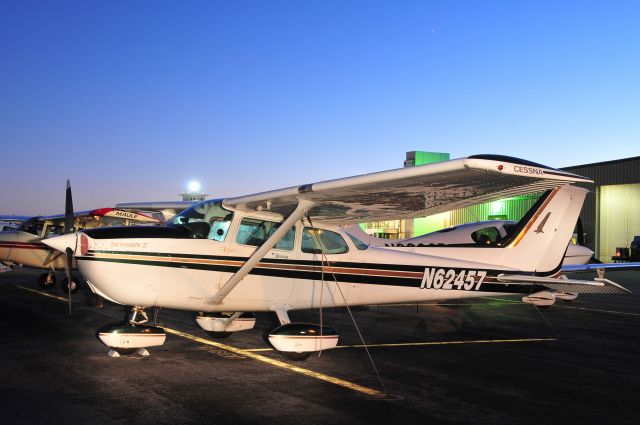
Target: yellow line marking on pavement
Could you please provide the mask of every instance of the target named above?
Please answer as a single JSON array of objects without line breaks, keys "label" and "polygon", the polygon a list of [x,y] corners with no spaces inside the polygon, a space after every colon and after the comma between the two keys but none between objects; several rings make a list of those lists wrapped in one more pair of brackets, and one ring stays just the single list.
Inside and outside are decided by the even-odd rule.
[{"label": "yellow line marking on pavement", "polygon": [[170,328],[164,327],[165,331],[172,334],[197,342],[229,351],[236,354],[256,360],[297,373],[327,382],[368,395],[377,396],[384,395],[381,391],[366,387],[344,380],[317,372],[306,369],[256,354],[247,350],[238,348],[228,345],[212,341]]},{"label": "yellow line marking on pavement", "polygon": [[46,292],[29,288],[19,285],[13,285],[16,287],[27,291],[32,292],[64,302],[68,302],[68,298],[66,298],[50,294]]},{"label": "yellow line marking on pavement", "polygon": [[[525,303],[520,300],[505,299],[489,297],[481,297],[481,299],[487,300],[498,301],[506,303],[517,304],[521,304],[525,305],[529,303]],[[525,295],[527,294],[522,294]]]},{"label": "yellow line marking on pavement", "polygon": [[[451,341],[416,342],[402,343],[367,344],[367,348],[390,347],[426,346],[435,345],[471,344],[502,343],[534,342],[551,341],[556,341],[558,338],[526,338],[522,339],[508,339],[486,340],[473,340]],[[335,347],[336,349],[351,348],[363,348],[365,345],[341,345]],[[270,351],[274,351],[270,348],[260,348],[258,349],[250,349],[244,350],[249,352]]]},{"label": "yellow line marking on pavement", "polygon": [[[228,345],[212,341],[184,332],[167,327],[162,327],[166,332],[206,345],[216,347],[233,353],[238,355],[256,360],[297,373],[320,380],[352,390],[358,392],[373,396],[380,396],[384,394],[381,391],[377,390],[334,377],[310,370],[288,364],[284,362],[272,359],[238,348]],[[50,294],[42,291],[36,290],[19,285],[13,285],[19,288],[61,301],[67,302],[68,299]]]},{"label": "yellow line marking on pavement", "polygon": [[636,316],[640,316],[640,313],[624,312],[606,310],[589,308],[582,307],[564,306],[559,306],[557,307],[563,308],[574,309],[598,312],[616,314],[627,315]]}]

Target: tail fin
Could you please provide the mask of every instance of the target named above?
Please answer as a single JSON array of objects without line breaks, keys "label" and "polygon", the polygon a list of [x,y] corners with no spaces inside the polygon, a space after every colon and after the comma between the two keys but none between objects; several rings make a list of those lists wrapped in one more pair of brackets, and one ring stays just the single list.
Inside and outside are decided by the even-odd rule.
[{"label": "tail fin", "polygon": [[588,190],[574,186],[566,185],[552,190],[545,195],[520,222],[510,239],[506,241],[507,245],[504,249],[505,253],[503,264],[525,271],[534,271],[540,273],[548,273],[557,270],[562,262],[566,250],[574,229],[587,192]]}]

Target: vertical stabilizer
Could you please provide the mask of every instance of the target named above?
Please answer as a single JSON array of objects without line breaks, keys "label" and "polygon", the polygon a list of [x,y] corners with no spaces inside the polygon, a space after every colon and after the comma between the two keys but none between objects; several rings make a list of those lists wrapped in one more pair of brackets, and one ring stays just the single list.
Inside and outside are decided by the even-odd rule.
[{"label": "vertical stabilizer", "polygon": [[587,192],[584,188],[567,185],[552,190],[532,212],[525,218],[520,229],[505,248],[504,264],[525,271],[534,271],[540,273],[555,271],[562,262],[566,250],[572,235]]}]

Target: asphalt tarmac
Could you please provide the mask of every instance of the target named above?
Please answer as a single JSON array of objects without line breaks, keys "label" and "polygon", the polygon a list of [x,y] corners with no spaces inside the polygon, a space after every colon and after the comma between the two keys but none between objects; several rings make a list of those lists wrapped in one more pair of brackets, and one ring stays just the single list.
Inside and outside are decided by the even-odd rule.
[{"label": "asphalt tarmac", "polygon": [[[197,325],[191,312],[161,310],[156,320],[169,331],[165,345],[150,349],[151,356],[107,357],[107,348],[94,336],[98,327],[124,319],[125,308],[106,302],[103,308],[91,307],[92,295],[85,289],[72,297],[73,314],[69,317],[66,297],[58,288],[42,292],[35,283],[39,271],[14,270],[0,275],[0,423],[4,424],[192,424],[510,424],[640,424],[640,271],[607,272],[607,277],[635,292],[631,295],[582,295],[575,301],[538,309],[515,298],[490,298],[430,305],[373,306],[352,309],[377,370],[377,374],[345,309],[323,310],[323,323],[339,330],[341,346],[303,362],[291,362],[270,349],[263,336],[276,324],[275,315],[257,314],[256,328],[221,340],[210,339]],[[319,322],[319,311],[290,313],[293,321]]]}]

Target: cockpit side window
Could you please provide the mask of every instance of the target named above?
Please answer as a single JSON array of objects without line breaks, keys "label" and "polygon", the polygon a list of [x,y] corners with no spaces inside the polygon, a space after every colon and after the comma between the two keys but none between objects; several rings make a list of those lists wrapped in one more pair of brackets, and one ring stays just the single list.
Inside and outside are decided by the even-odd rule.
[{"label": "cockpit side window", "polygon": [[50,237],[54,236],[61,235],[64,233],[64,226],[62,225],[51,225],[46,228],[46,236],[44,237]]},{"label": "cockpit side window", "polygon": [[208,239],[219,241],[224,241],[233,218],[233,212],[222,207],[220,199],[201,202],[183,211],[166,224],[172,226],[177,226],[182,225],[186,227],[192,223],[203,223],[203,225],[198,225],[198,234],[206,235]]},{"label": "cockpit side window", "polygon": [[[254,246],[260,246],[274,233],[281,223],[274,222],[251,218],[243,218],[238,229],[238,232],[236,236],[236,241],[238,244]],[[274,247],[276,249],[292,251],[293,249],[295,237],[295,231],[292,227],[285,235]]]},{"label": "cockpit side window", "polygon": [[302,252],[307,253],[343,254],[349,251],[348,246],[340,234],[330,231],[322,229],[314,229],[306,227],[303,232],[302,239]]},{"label": "cockpit side window", "polygon": [[472,233],[471,237],[476,244],[482,246],[488,246],[495,245],[501,238],[499,231],[496,227],[491,226],[486,228],[480,229]]}]

